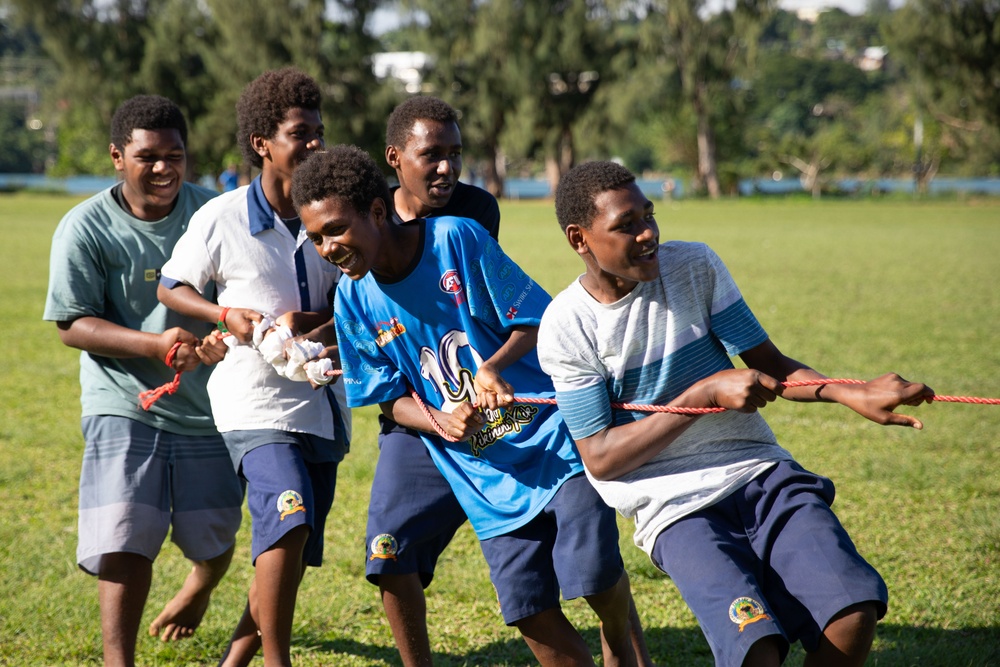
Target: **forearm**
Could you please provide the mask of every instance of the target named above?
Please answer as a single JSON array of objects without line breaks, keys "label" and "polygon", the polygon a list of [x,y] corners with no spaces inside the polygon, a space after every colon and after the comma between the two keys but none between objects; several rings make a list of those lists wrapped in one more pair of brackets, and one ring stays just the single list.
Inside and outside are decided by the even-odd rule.
[{"label": "forearm", "polygon": [[[327,310],[314,313],[298,313],[297,325],[302,332],[301,336],[309,340],[320,342],[329,347],[337,344],[335,325],[331,311]],[[297,327],[291,327],[295,332]]]},{"label": "forearm", "polygon": [[96,317],[82,317],[75,320],[57,323],[60,339],[65,345],[97,355],[112,358],[163,358],[167,352],[162,350],[162,337],[156,334],[130,329]]},{"label": "forearm", "polygon": [[161,303],[176,312],[191,318],[206,322],[215,323],[219,321],[224,311],[222,307],[205,298],[191,286],[182,284],[170,289],[161,284],[157,290],[157,296]]},{"label": "forearm", "polygon": [[[410,396],[402,396],[396,399],[380,403],[380,407],[384,415],[401,426],[430,434],[437,434],[415,400]],[[446,414],[428,406],[438,423],[447,418]]]},{"label": "forearm", "polygon": [[513,329],[507,340],[484,364],[492,367],[495,372],[499,373],[534,349],[537,344],[537,327],[531,326],[518,326]]},{"label": "forearm", "polygon": [[655,413],[635,422],[619,426],[609,427],[577,443],[585,465],[592,476],[600,480],[613,480],[639,468],[670,445],[694,423],[698,416],[669,413]]}]

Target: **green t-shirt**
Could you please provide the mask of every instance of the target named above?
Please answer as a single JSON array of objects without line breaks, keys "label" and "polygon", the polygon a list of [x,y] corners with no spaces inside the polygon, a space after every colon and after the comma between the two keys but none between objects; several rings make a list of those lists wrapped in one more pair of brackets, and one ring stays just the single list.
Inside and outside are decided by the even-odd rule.
[{"label": "green t-shirt", "polygon": [[[109,188],[74,207],[62,219],[55,232],[51,248],[48,292],[43,319],[51,321],[70,321],[89,315],[135,330],[156,333],[178,326],[201,338],[212,329],[209,324],[192,320],[167,309],[156,297],[160,271],[195,211],[217,193],[197,185],[184,183],[173,211],[166,218],[152,222],[137,219],[121,208]],[[111,415],[126,417],[169,432],[185,435],[199,435],[215,433],[206,386],[211,368],[203,366],[183,374],[176,394],[162,396],[147,413],[139,404],[138,394],[170,382],[176,373],[161,360],[145,358],[111,358],[82,351],[80,362],[82,416]]]}]

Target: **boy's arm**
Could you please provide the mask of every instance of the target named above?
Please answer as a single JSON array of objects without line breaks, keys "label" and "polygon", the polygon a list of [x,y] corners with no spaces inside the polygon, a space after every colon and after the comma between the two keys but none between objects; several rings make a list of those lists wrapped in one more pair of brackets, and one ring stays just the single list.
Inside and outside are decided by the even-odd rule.
[{"label": "boy's arm", "polygon": [[253,323],[261,320],[263,315],[251,309],[239,308],[226,309],[206,299],[195,288],[182,283],[170,288],[161,283],[157,289],[157,298],[165,305],[172,310],[186,316],[203,321],[213,323],[221,322],[225,312],[225,326],[241,343],[248,343],[253,338]]},{"label": "boy's arm", "polygon": [[178,371],[190,371],[200,363],[196,350],[201,341],[194,335],[180,327],[175,327],[158,334],[134,330],[94,316],[84,316],[77,319],[57,322],[60,339],[65,345],[97,355],[112,358],[154,358],[162,361],[176,342],[182,343],[174,359],[173,368]]},{"label": "boy's arm", "polygon": [[328,307],[317,312],[290,311],[276,318],[275,324],[288,326],[296,337],[308,340],[320,342],[329,347],[336,345],[336,334],[332,307]]},{"label": "boy's arm", "polygon": [[[451,413],[447,413],[430,406],[426,406],[435,420],[452,437],[462,441],[479,432],[486,423],[481,411],[475,408],[469,402],[463,402]],[[438,435],[426,416],[412,396],[402,396],[379,404],[384,416],[403,426],[429,434]]]},{"label": "boy's arm", "polygon": [[[933,400],[934,391],[924,384],[909,382],[894,373],[890,373],[861,385],[841,384],[785,388],[780,391],[782,397],[789,400],[807,402],[834,402],[847,406],[867,418],[881,425],[898,425],[922,429],[922,423],[914,417],[892,412],[900,405],[915,406]],[[826,377],[796,360],[787,357],[768,339],[763,343],[741,354],[740,358],[751,368],[766,373],[780,382],[817,380]]]},{"label": "boy's arm", "polygon": [[[590,436],[576,440],[583,461],[591,475],[600,480],[612,480],[639,468],[676,440],[682,434],[701,416],[670,413],[656,413],[637,421],[617,426],[608,426]],[[753,412],[774,400],[781,389],[780,383],[770,376],[752,369],[733,369],[716,373],[694,384],[667,405],[677,407],[702,408],[720,407],[747,413]]]},{"label": "boy's arm", "polygon": [[509,406],[513,401],[514,388],[501,377],[501,372],[537,346],[538,326],[521,325],[513,327],[507,340],[501,348],[478,368],[474,381],[478,405],[492,409]]}]

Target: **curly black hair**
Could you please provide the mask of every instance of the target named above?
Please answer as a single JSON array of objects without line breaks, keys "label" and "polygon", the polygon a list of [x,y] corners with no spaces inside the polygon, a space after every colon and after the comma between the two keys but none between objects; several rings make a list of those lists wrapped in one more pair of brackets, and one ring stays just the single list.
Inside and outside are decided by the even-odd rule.
[{"label": "curly black hair", "polygon": [[316,80],[295,67],[286,67],[278,69],[266,71],[248,84],[242,91],[236,106],[238,127],[237,141],[245,161],[259,168],[263,166],[263,159],[254,149],[250,139],[252,134],[272,139],[279,126],[284,120],[289,110],[295,108],[317,110],[321,109],[321,92]]},{"label": "curly black hair", "polygon": [[342,199],[360,214],[367,215],[375,199],[381,197],[391,215],[392,199],[386,179],[372,158],[359,147],[347,145],[337,145],[323,151],[313,153],[297,167],[293,175],[291,192],[293,203],[297,211],[311,203],[333,198]]},{"label": "curly black hair", "polygon": [[429,120],[444,123],[458,123],[458,114],[455,109],[441,99],[430,96],[416,96],[408,99],[395,107],[388,118],[386,133],[386,146],[405,147],[415,123],[419,120]]},{"label": "curly black hair", "polygon": [[556,216],[562,230],[565,231],[568,225],[575,224],[588,230],[597,212],[594,201],[601,193],[610,190],[622,189],[635,182],[635,175],[625,167],[611,161],[596,161],[581,164],[573,168],[563,175],[557,188],[555,199]]},{"label": "curly black hair", "polygon": [[111,143],[122,151],[131,140],[133,131],[137,129],[147,130],[176,129],[180,134],[183,144],[187,146],[187,124],[182,112],[174,102],[165,97],[157,95],[137,95],[125,101],[116,109],[111,122]]}]

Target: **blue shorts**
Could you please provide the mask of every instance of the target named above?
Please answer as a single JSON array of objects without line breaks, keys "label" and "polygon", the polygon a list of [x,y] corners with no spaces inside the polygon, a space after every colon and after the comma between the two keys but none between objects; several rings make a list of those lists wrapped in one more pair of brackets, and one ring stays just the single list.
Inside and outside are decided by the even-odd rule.
[{"label": "blue shorts", "polygon": [[438,558],[457,530],[468,519],[448,483],[435,465],[419,435],[380,416],[381,431],[378,437],[379,454],[370,495],[366,540],[366,578],[376,585],[381,574],[407,574],[418,573],[425,588],[431,583]]},{"label": "blue shorts", "polygon": [[810,473],[792,461],[783,461],[714,505],[685,517],[668,527],[658,535],[652,553],[655,564],[669,574],[697,618],[719,666],[740,666],[752,643],[768,635],[783,638],[783,658],[791,642],[800,641],[806,651],[815,651],[826,624],[840,611],[859,602],[876,602],[879,619],[885,614],[888,597],[886,586],[879,573],[861,557],[831,508],[835,487],[829,479]]},{"label": "blue shorts", "polygon": [[[303,563],[317,567],[322,564],[325,522],[333,502],[336,484],[338,462],[311,463],[304,460],[301,447],[286,442],[256,447],[245,454],[242,460],[240,473],[247,483],[247,499],[252,521],[252,560],[254,564],[260,554],[273,547],[275,543],[292,529],[304,525],[311,529],[303,553]],[[307,434],[294,434],[306,438],[312,437]]]},{"label": "blue shorts", "polygon": [[200,561],[217,557],[233,546],[242,517],[243,485],[233,469],[223,440],[218,436],[189,436],[170,433],[128,418],[117,416],[87,416],[81,422],[85,444],[79,489],[79,515],[77,560],[80,568],[91,574],[99,574],[102,555],[112,553],[135,553],[154,561],[168,533],[188,559]]},{"label": "blue shorts", "polygon": [[509,533],[481,541],[481,547],[488,564],[505,623],[509,625],[535,614],[559,606],[560,589],[565,600],[594,595],[614,587],[625,572],[619,548],[619,536],[615,512],[604,503],[583,473],[567,479],[543,510],[527,524]]}]

